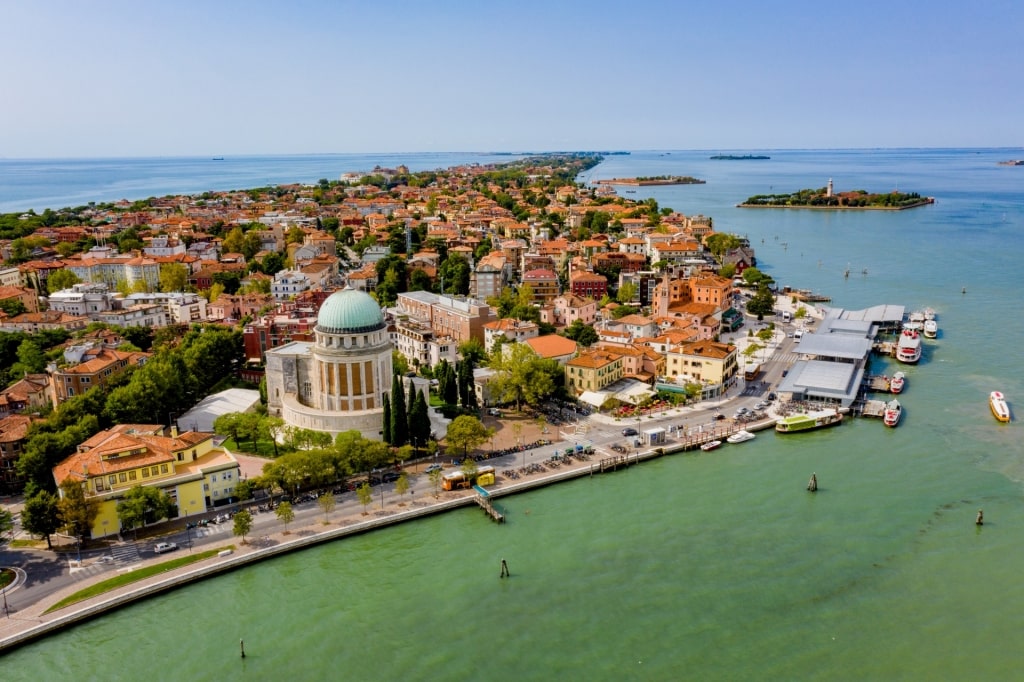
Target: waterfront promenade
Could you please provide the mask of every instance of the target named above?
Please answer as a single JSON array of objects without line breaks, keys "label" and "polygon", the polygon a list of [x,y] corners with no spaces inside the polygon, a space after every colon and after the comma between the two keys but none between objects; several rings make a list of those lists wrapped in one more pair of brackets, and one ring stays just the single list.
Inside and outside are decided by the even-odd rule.
[{"label": "waterfront promenade", "polygon": [[[217,556],[135,582],[51,613],[45,611],[71,594],[123,572],[166,562],[182,554],[186,547],[170,555],[153,555],[147,552],[142,560],[116,570],[110,565],[97,566],[99,557],[89,558],[70,568],[74,580],[38,600],[20,604],[18,591],[24,589],[24,573],[7,590],[8,601],[17,604],[6,618],[0,619],[0,652],[138,600],[279,555],[356,534],[466,506],[475,507],[476,491],[439,491],[436,496],[422,471],[423,464],[409,468],[413,476],[408,496],[375,494],[374,501],[364,509],[351,493],[343,495],[327,524],[315,504],[296,508],[297,515],[287,532],[273,514],[257,514],[246,544],[231,534],[230,522],[220,525],[217,534],[193,539],[193,550],[234,548],[230,554]],[[755,430],[770,427],[775,419],[770,415],[760,423],[739,425],[731,420],[716,421],[713,417],[728,406],[741,403],[746,391],[740,384],[728,390],[720,399],[666,410],[642,419],[643,428],[676,426],[675,438],[654,446],[636,446],[631,438],[624,440],[619,431],[636,423],[594,413],[578,424],[566,424],[551,444],[486,460],[498,473],[497,483],[487,491],[500,507],[502,498],[569,479],[618,471],[651,458],[689,450],[700,456],[699,444],[706,440],[723,438],[739,429]],[[554,454],[561,453],[568,444],[592,446],[595,452],[586,460],[579,459],[512,478],[502,472],[536,464],[544,465]],[[766,353],[775,354],[785,340],[785,333],[778,330]],[[742,330],[733,341],[741,350],[750,341]],[[176,535],[166,538],[185,544],[180,527]],[[626,443],[625,452],[612,450],[611,445]],[[516,522],[513,510],[508,520]]]}]

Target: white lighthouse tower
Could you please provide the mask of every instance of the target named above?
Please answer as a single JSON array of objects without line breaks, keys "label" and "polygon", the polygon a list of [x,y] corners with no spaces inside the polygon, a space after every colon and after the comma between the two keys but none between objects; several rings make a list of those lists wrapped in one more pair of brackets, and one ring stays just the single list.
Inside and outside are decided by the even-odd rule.
[{"label": "white lighthouse tower", "polygon": [[829,198],[833,196],[833,182],[832,178],[830,178],[827,185],[826,197],[830,197]]}]

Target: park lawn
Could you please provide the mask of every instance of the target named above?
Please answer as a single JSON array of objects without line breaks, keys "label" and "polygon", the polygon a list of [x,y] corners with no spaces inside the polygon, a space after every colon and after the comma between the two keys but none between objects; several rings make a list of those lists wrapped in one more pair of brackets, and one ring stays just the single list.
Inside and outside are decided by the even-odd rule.
[{"label": "park lawn", "polygon": [[49,613],[144,579],[210,558],[227,549],[234,549],[233,544],[229,546],[205,551],[181,557],[165,562],[140,568],[124,574],[102,581],[70,595],[49,608],[45,613]]},{"label": "park lawn", "polygon": [[[237,452],[270,458],[274,458],[275,455],[274,446],[270,439],[257,439],[256,444],[256,452],[252,452],[252,441],[248,439],[243,439],[240,444],[230,437],[223,442],[223,447],[232,452]],[[279,454],[283,453],[279,444],[278,449]]]}]

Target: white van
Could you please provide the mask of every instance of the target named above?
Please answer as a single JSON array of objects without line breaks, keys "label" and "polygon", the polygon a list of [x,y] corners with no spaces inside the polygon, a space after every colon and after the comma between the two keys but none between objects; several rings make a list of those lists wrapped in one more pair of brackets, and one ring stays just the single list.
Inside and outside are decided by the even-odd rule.
[{"label": "white van", "polygon": [[789,311],[783,311],[782,315],[782,319],[784,323],[789,323],[792,319],[792,313]]},{"label": "white van", "polygon": [[799,329],[795,331],[793,335],[795,343],[799,343],[801,338],[802,338],[804,331]]}]

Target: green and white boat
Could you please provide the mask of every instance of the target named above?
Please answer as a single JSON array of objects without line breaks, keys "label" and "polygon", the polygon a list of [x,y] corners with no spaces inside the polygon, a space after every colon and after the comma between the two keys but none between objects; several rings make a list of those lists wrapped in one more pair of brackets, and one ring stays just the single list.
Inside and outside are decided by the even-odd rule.
[{"label": "green and white boat", "polygon": [[837,410],[826,410],[817,412],[798,414],[781,418],[777,420],[775,428],[778,433],[793,433],[807,431],[839,424],[843,418],[843,414]]}]

